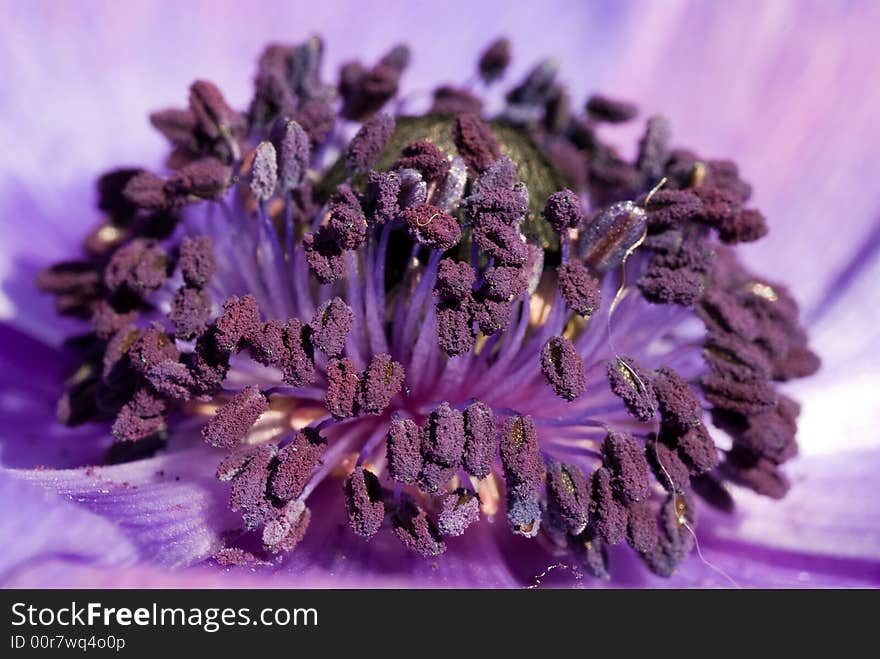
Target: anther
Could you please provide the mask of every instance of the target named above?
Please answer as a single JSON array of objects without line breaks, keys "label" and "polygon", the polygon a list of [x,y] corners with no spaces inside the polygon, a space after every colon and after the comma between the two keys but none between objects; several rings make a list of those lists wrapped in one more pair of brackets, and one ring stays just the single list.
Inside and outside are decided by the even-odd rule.
[{"label": "anther", "polygon": [[365,173],[372,167],[394,133],[395,121],[390,115],[383,113],[377,113],[365,122],[349,143],[345,157],[345,167],[348,175]]},{"label": "anther", "polygon": [[257,145],[251,171],[250,189],[256,200],[264,202],[271,198],[274,193],[278,181],[277,156],[275,148],[271,142],[263,141]]},{"label": "anther", "polygon": [[463,464],[467,472],[477,478],[483,479],[490,473],[492,464],[495,459],[498,444],[495,420],[490,407],[479,401],[474,401],[464,410],[464,426],[465,440]]},{"label": "anther", "polygon": [[208,423],[202,430],[202,435],[209,444],[215,447],[230,448],[242,442],[251,428],[258,419],[268,408],[268,400],[258,387],[250,385],[237,393],[228,401],[219,407]]},{"label": "anther", "polygon": [[179,251],[179,263],[180,271],[186,285],[193,287],[204,287],[213,276],[216,270],[211,239],[206,236],[191,237],[187,236],[181,240]]},{"label": "anther", "polygon": [[579,535],[586,527],[589,512],[590,500],[588,485],[582,470],[576,466],[552,460],[547,464],[547,485],[548,507],[549,512],[566,531],[572,535]]},{"label": "anther", "polygon": [[602,450],[605,466],[612,476],[611,483],[615,495],[622,503],[631,504],[646,499],[650,494],[650,484],[648,476],[648,465],[644,452],[640,446],[629,433],[621,432],[609,432],[603,444]]},{"label": "anther", "polygon": [[478,68],[480,75],[485,83],[489,84],[502,77],[510,62],[511,56],[511,42],[506,38],[499,38],[492,42],[481,55],[478,64]]},{"label": "anther", "polygon": [[554,193],[548,198],[544,210],[544,216],[554,229],[561,234],[572,228],[576,228],[582,220],[582,213],[580,200],[575,193],[567,189]]},{"label": "anther", "polygon": [[549,339],[542,349],[540,362],[543,374],[558,396],[570,401],[574,400],[586,390],[586,375],[584,363],[571,341],[564,337],[559,336]]},{"label": "anther", "polygon": [[599,282],[579,260],[572,260],[559,266],[558,273],[559,290],[565,302],[572,310],[580,315],[588,318],[594,313],[601,303],[601,291]]},{"label": "anther", "polygon": [[305,181],[308,170],[310,157],[310,147],[309,138],[306,132],[297,122],[287,118],[279,118],[275,123],[271,132],[271,138],[277,154],[277,161],[278,185],[285,194],[297,188]]},{"label": "anther", "polygon": [[374,473],[357,466],[345,481],[345,495],[350,527],[358,535],[368,539],[372,537],[379,531],[385,516],[385,509],[380,482]]},{"label": "anther", "polygon": [[457,117],[453,125],[453,139],[459,153],[471,171],[475,174],[480,174],[487,170],[491,164],[500,157],[500,148],[491,129],[475,114],[462,114]]},{"label": "anther", "polygon": [[438,517],[438,528],[440,533],[445,536],[456,537],[463,535],[468,527],[479,520],[480,502],[479,497],[471,491],[460,488],[443,497],[442,509]]},{"label": "anther", "polygon": [[362,377],[359,401],[361,410],[367,414],[380,414],[400,391],[406,374],[401,364],[392,360],[388,354],[381,353],[373,358]]},{"label": "anther", "polygon": [[439,208],[425,204],[408,207],[400,215],[405,222],[413,239],[430,248],[442,251],[446,251],[458,243],[461,238],[461,231],[458,221],[451,215]]},{"label": "anther", "polygon": [[701,414],[701,407],[699,399],[689,385],[677,372],[667,367],[662,367],[656,371],[652,383],[663,423],[671,426],[683,432],[692,427],[699,425]]},{"label": "anther", "polygon": [[588,100],[586,104],[586,109],[589,115],[593,120],[609,123],[625,123],[635,118],[638,113],[638,108],[633,104],[628,102],[599,95],[593,95]]},{"label": "anther", "polygon": [[261,325],[257,300],[251,295],[246,295],[242,297],[232,296],[223,303],[223,311],[216,321],[214,337],[218,348],[223,351],[231,353],[237,351],[241,343],[248,339],[258,331]]},{"label": "anther", "polygon": [[356,367],[349,358],[330,358],[327,367],[327,388],[325,394],[325,404],[328,410],[335,418],[341,419],[353,417],[357,412],[357,400],[359,385],[359,379]]},{"label": "anther", "polygon": [[313,346],[330,356],[337,356],[341,354],[344,348],[346,339],[354,320],[354,314],[350,307],[339,297],[335,297],[318,307],[310,323],[311,331],[311,342]]},{"label": "anther", "polygon": [[405,483],[414,483],[418,480],[423,464],[423,458],[421,450],[421,433],[417,425],[410,419],[393,418],[391,422],[387,438],[387,452],[389,471],[391,475],[395,480]]},{"label": "anther", "polygon": [[608,361],[606,371],[612,392],[622,400],[630,414],[638,420],[647,422],[653,418],[656,413],[658,405],[651,381],[651,375],[646,371],[631,357],[617,357]]},{"label": "anther", "polygon": [[446,551],[446,546],[435,524],[427,515],[425,511],[411,502],[407,501],[397,510],[394,520],[394,533],[407,548],[426,557],[438,556]]},{"label": "anther", "polygon": [[277,461],[271,477],[269,490],[273,496],[282,501],[289,501],[299,497],[308,481],[314,469],[319,463],[328,443],[314,428],[306,427],[301,430],[290,443],[283,447],[277,454]]},{"label": "anther", "polygon": [[508,518],[511,528],[515,533],[533,538],[539,531],[541,518],[540,501],[540,492],[545,470],[540,454],[534,421],[528,416],[517,416],[506,419],[502,427],[500,447],[501,459],[507,486]]}]

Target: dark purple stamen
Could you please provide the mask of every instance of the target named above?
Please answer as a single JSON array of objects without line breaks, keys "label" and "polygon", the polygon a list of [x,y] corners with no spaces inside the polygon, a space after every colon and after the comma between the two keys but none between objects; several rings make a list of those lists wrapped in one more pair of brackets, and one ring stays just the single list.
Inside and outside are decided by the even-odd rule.
[{"label": "dark purple stamen", "polygon": [[287,321],[284,327],[284,343],[287,349],[282,366],[284,382],[298,387],[303,386],[312,382],[315,374],[314,359],[310,336],[310,329],[295,317]]},{"label": "dark purple stamen", "polygon": [[484,273],[482,291],[488,298],[502,302],[510,302],[519,297],[527,290],[528,285],[525,269],[509,266],[494,266],[486,269]]},{"label": "dark purple stamen", "polygon": [[789,480],[779,470],[774,462],[758,455],[744,447],[735,446],[732,450],[727,453],[725,461],[720,466],[721,473],[727,478],[735,483],[749,488],[762,495],[777,499],[783,498],[790,488]]},{"label": "dark purple stamen", "polygon": [[438,147],[429,141],[424,140],[408,144],[402,151],[401,156],[393,167],[399,169],[412,169],[418,171],[427,183],[439,183],[445,178],[450,169],[450,161]]},{"label": "dark purple stamen", "polygon": [[569,189],[553,193],[548,199],[544,209],[544,216],[554,229],[561,234],[569,229],[578,227],[582,219],[581,203],[577,195]]},{"label": "dark purple stamen", "polygon": [[426,204],[421,204],[407,208],[402,212],[401,216],[405,222],[413,239],[430,248],[442,251],[446,251],[458,243],[461,238],[461,231],[458,221],[451,215],[442,209]]},{"label": "dark purple stamen", "polygon": [[359,400],[361,410],[367,414],[380,414],[400,391],[406,374],[401,364],[392,360],[389,355],[384,353],[374,356],[362,378]]},{"label": "dark purple stamen", "polygon": [[179,263],[180,271],[186,285],[197,288],[205,285],[214,275],[216,267],[211,239],[206,236],[187,237],[181,240],[179,251]]},{"label": "dark purple stamen", "polygon": [[344,347],[346,339],[354,321],[354,314],[350,307],[339,297],[335,297],[318,307],[311,321],[311,342],[313,346],[331,357],[340,355]]},{"label": "dark purple stamen", "polygon": [[344,250],[356,250],[365,242],[367,230],[367,222],[362,208],[358,199],[349,186],[343,184],[339,186],[331,202],[328,226],[331,233],[336,239],[340,247]]},{"label": "dark purple stamen", "polygon": [[181,167],[165,184],[166,193],[172,197],[180,200],[180,202],[189,201],[188,197],[199,199],[217,200],[223,196],[231,182],[231,172],[225,164],[215,158],[204,158]]},{"label": "dark purple stamen", "polygon": [[706,279],[714,256],[710,248],[702,241],[696,238],[687,238],[666,249],[656,253],[638,282],[639,288],[647,300],[661,304],[676,304],[690,307],[699,301],[706,287]]},{"label": "dark purple stamen", "polygon": [[500,157],[500,148],[489,126],[482,122],[476,114],[462,114],[457,117],[453,126],[453,139],[460,155],[472,172],[476,174],[482,173],[488,169],[490,165]]},{"label": "dark purple stamen", "polygon": [[401,193],[401,180],[396,172],[377,172],[371,171],[368,176],[366,190],[363,202],[363,206],[368,219],[372,225],[382,225],[395,219],[400,212],[399,198]]},{"label": "dark purple stamen", "polygon": [[464,419],[463,413],[451,407],[448,402],[444,402],[431,412],[427,420],[422,436],[422,446],[425,457],[430,460],[451,467],[460,466],[463,455],[465,442]]},{"label": "dark purple stamen", "polygon": [[646,446],[646,453],[656,480],[666,489],[671,492],[682,493],[688,490],[691,482],[690,470],[677,453],[669,444],[675,445],[676,439],[670,441],[662,436],[660,439],[651,439]]},{"label": "dark purple stamen", "polygon": [[276,318],[263,323],[247,340],[251,357],[256,361],[266,366],[283,366],[289,358],[289,352],[284,335],[284,325]]},{"label": "dark purple stamen", "polygon": [[382,489],[378,479],[373,473],[357,466],[345,481],[345,496],[350,526],[356,534],[368,539],[372,537],[379,531],[385,516],[385,508],[382,495]]},{"label": "dark purple stamen", "polygon": [[239,114],[228,105],[219,89],[211,82],[201,80],[195,82],[191,85],[189,98],[190,108],[196,120],[199,129],[209,137],[215,139],[228,135],[240,120]]},{"label": "dark purple stamen", "polygon": [[439,515],[437,524],[440,533],[445,536],[456,537],[463,535],[468,527],[479,520],[480,504],[479,497],[473,492],[460,488],[442,498],[442,509]]},{"label": "dark purple stamen", "polygon": [[169,261],[164,251],[156,242],[137,239],[121,248],[114,253],[104,272],[104,283],[111,292],[127,291],[137,296],[145,296],[154,292],[164,284],[168,277]]},{"label": "dark purple stamen", "polygon": [[507,487],[508,519],[513,532],[529,537],[534,537],[539,531],[541,518],[540,501],[540,493],[545,471],[543,462],[541,458],[534,421],[530,416],[517,416],[506,419],[502,427],[500,447],[501,458]]},{"label": "dark purple stamen", "polygon": [[510,321],[510,305],[505,302],[497,301],[482,297],[474,298],[472,305],[472,313],[474,322],[476,322],[481,332],[487,335],[491,335],[506,329]]},{"label": "dark purple stamen", "polygon": [[434,522],[429,519],[426,512],[412,502],[406,502],[397,510],[394,521],[394,533],[407,548],[426,557],[438,556],[446,551],[446,546]]},{"label": "dark purple stamen", "polygon": [[754,377],[740,382],[714,369],[710,369],[700,380],[702,389],[707,400],[718,407],[746,415],[758,414],[771,410],[777,401],[777,394],[771,383],[764,378]]},{"label": "dark purple stamen", "polygon": [[529,254],[528,248],[520,232],[517,228],[510,226],[495,218],[482,223],[474,229],[473,236],[476,243],[480,250],[490,258],[494,259],[500,264],[522,267],[526,264]]},{"label": "dark purple stamen", "polygon": [[587,527],[590,499],[587,482],[582,470],[575,465],[565,464],[554,460],[547,463],[547,483],[548,511],[557,524],[567,532],[573,535],[578,535]]},{"label": "dark purple stamen", "polygon": [[698,217],[702,206],[700,199],[691,189],[662,189],[653,193],[648,200],[647,194],[644,199],[648,227],[653,231],[660,231],[680,227]]},{"label": "dark purple stamen", "polygon": [[586,376],[585,367],[582,359],[571,341],[564,337],[558,336],[549,339],[542,349],[540,363],[545,377],[558,396],[570,401],[575,399],[586,390]]},{"label": "dark purple stamen", "polygon": [[277,154],[277,165],[278,183],[282,191],[286,193],[298,188],[306,178],[310,156],[310,146],[308,134],[296,121],[288,118],[280,118],[275,122],[270,135]]},{"label": "dark purple stamen", "polygon": [[489,84],[502,77],[510,62],[511,56],[511,42],[506,38],[499,38],[492,42],[482,54],[478,63],[478,69],[481,76],[485,83]]},{"label": "dark purple stamen", "polygon": [[437,276],[434,289],[435,293],[444,298],[451,298],[457,300],[465,300],[471,292],[475,281],[475,274],[473,268],[469,263],[447,258],[439,261]]},{"label": "dark purple stamen", "polygon": [[610,580],[608,555],[604,543],[595,529],[590,525],[582,534],[576,537],[569,536],[569,545],[581,566],[591,575],[602,580]]},{"label": "dark purple stamen", "polygon": [[289,501],[280,511],[277,516],[266,523],[262,535],[263,546],[272,553],[288,552],[296,547],[306,534],[311,518],[311,512],[301,501]]},{"label": "dark purple stamen", "polygon": [[172,301],[169,313],[169,318],[175,327],[175,337],[185,340],[192,339],[203,331],[211,315],[211,302],[209,296],[204,290],[197,288],[181,287],[176,293]]},{"label": "dark purple stamen", "polygon": [[275,148],[271,142],[263,141],[256,148],[251,172],[250,189],[258,201],[266,201],[272,197],[278,182],[277,157]]},{"label": "dark purple stamen", "polygon": [[357,412],[357,402],[359,386],[359,379],[356,367],[350,359],[344,358],[330,358],[327,367],[327,387],[325,395],[325,404],[328,410],[335,418],[342,419],[354,416]]},{"label": "dark purple stamen", "polygon": [[243,342],[255,335],[262,325],[256,299],[251,295],[246,295],[242,297],[232,296],[223,303],[223,311],[215,323],[216,331],[214,335],[217,347],[221,350],[227,352],[235,352]]},{"label": "dark purple stamen", "polygon": [[268,410],[268,401],[265,395],[255,385],[250,385],[234,395],[230,400],[219,407],[209,422],[202,430],[202,435],[209,444],[215,447],[230,448],[242,442],[253,425],[264,412]]},{"label": "dark purple stamen", "polygon": [[466,471],[473,476],[481,479],[487,476],[495,459],[498,445],[497,434],[494,416],[490,408],[480,401],[474,401],[464,410],[464,426],[465,440],[463,464]]},{"label": "dark purple stamen", "polygon": [[638,169],[644,176],[649,186],[653,186],[663,175],[664,168],[669,156],[669,142],[671,138],[671,128],[667,119],[662,116],[653,116],[648,119],[644,135],[639,144],[639,150],[636,165]]},{"label": "dark purple stamen", "polygon": [[627,510],[614,496],[612,485],[612,476],[608,469],[603,467],[598,469],[593,473],[591,481],[591,500],[590,517],[598,532],[604,540],[610,544],[617,544],[624,540],[627,524]]},{"label": "dark purple stamen", "polygon": [[687,529],[694,524],[693,513],[693,504],[687,495],[673,495],[668,498],[661,509],[659,534],[655,546],[643,554],[642,558],[649,569],[661,576],[671,576],[679,564],[692,550],[694,541],[691,532]]},{"label": "dark purple stamen", "polygon": [[167,405],[163,399],[150,389],[142,388],[135,392],[131,400],[122,407],[114,422],[111,432],[118,441],[136,441],[158,433],[165,428],[165,413]]},{"label": "dark purple stamen", "polygon": [[633,119],[637,116],[638,112],[637,106],[628,102],[599,95],[593,95],[588,100],[586,104],[586,109],[591,118],[596,121],[603,121],[609,123],[624,123]]},{"label": "dark purple stamen", "polygon": [[580,261],[573,260],[559,266],[558,273],[558,281],[560,293],[568,306],[578,314],[587,318],[591,316],[598,308],[601,302],[601,291],[599,282]]},{"label": "dark purple stamen", "polygon": [[433,93],[433,102],[428,113],[455,115],[469,113],[478,115],[482,112],[483,102],[466,89],[449,85],[444,85],[435,89]]},{"label": "dark purple stamen", "polygon": [[618,357],[608,361],[606,372],[612,392],[621,398],[632,416],[641,421],[648,421],[654,417],[658,404],[651,381],[653,377],[645,370],[631,357]]},{"label": "dark purple stamen", "polygon": [[92,329],[97,337],[104,340],[108,340],[117,332],[132,324],[137,318],[139,313],[138,309],[120,312],[116,310],[110,302],[106,300],[99,300],[94,306],[91,318]]},{"label": "dark purple stamen", "polygon": [[389,472],[395,480],[405,483],[413,483],[417,481],[423,465],[423,458],[421,450],[421,433],[417,425],[410,419],[395,418],[391,422],[387,438],[387,449]]},{"label": "dark purple stamen", "polygon": [[468,300],[460,301],[453,299],[438,303],[436,308],[438,344],[443,351],[451,357],[464,354],[471,350],[475,343],[475,334],[473,328],[473,323]]},{"label": "dark purple stamen", "polygon": [[319,463],[327,444],[326,440],[314,428],[305,427],[295,436],[294,440],[282,448],[277,454],[277,461],[270,482],[270,491],[273,496],[282,501],[288,501],[299,497],[308,481],[314,469]]},{"label": "dark purple stamen", "polygon": [[267,498],[268,484],[270,466],[276,455],[276,448],[272,445],[262,445],[256,448],[231,454],[218,468],[218,477],[222,480],[232,480],[229,501],[232,512],[241,511],[246,528],[253,529],[272,519],[278,514],[272,502]]},{"label": "dark purple stamen", "polygon": [[145,374],[154,366],[168,360],[176,361],[180,354],[174,342],[173,338],[168,335],[161,324],[157,322],[152,324],[147,328],[140,332],[129,348],[128,352],[130,364],[138,373]]},{"label": "dark purple stamen", "polygon": [[191,393],[194,389],[195,381],[185,364],[168,359],[149,367],[144,374],[146,379],[155,390],[167,398],[179,401],[185,401],[191,398]]},{"label": "dark purple stamen", "polygon": [[303,239],[303,246],[306,259],[311,271],[320,283],[328,284],[345,277],[345,261],[342,250],[333,233],[328,231],[326,227],[322,227],[314,234],[306,234]]},{"label": "dark purple stamen", "polygon": [[638,552],[643,554],[653,551],[658,542],[659,534],[656,511],[647,501],[631,504],[627,510],[627,539],[631,547]]},{"label": "dark purple stamen", "polygon": [[705,426],[701,425],[689,429],[678,438],[676,446],[678,454],[689,469],[692,475],[699,475],[710,471],[718,465],[718,457],[715,445]]},{"label": "dark purple stamen", "polygon": [[609,432],[603,444],[602,449],[605,467],[612,476],[611,485],[615,495],[620,501],[626,504],[631,504],[645,499],[650,495],[649,468],[643,449],[629,433],[621,432]]},{"label": "dark purple stamen", "polygon": [[362,120],[378,110],[397,93],[400,78],[409,61],[409,50],[404,46],[397,46],[373,67],[368,69],[358,62],[349,63],[343,66],[340,74],[339,91],[343,99],[342,116],[352,120]]},{"label": "dark purple stamen", "polygon": [[663,367],[657,370],[652,383],[663,423],[684,432],[688,429],[699,425],[701,414],[701,403],[688,383],[682,379],[680,375],[670,368]]},{"label": "dark purple stamen", "polygon": [[363,124],[348,146],[345,157],[345,165],[348,175],[366,173],[373,165],[387,144],[395,129],[395,121],[393,117],[385,113],[377,113]]}]

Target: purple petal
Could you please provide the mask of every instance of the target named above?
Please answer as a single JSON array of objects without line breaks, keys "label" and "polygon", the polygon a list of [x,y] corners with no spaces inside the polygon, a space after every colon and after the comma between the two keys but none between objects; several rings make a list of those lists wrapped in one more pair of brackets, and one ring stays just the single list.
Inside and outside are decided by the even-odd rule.
[{"label": "purple petal", "polygon": [[227,506],[227,489],[216,480],[214,473],[221,456],[205,446],[120,465],[63,470],[8,470],[9,475],[67,497],[92,512],[105,518],[119,528],[137,548],[140,557],[169,567],[191,565],[209,557],[223,546],[223,535],[241,526],[240,517],[230,512]]},{"label": "purple petal", "polygon": [[132,564],[136,557],[136,550],[120,529],[105,519],[62,498],[0,473],[0,537],[7,539],[0,561],[0,583],[5,587],[26,571],[42,572],[43,565],[56,561],[62,561],[69,565],[103,567]]}]

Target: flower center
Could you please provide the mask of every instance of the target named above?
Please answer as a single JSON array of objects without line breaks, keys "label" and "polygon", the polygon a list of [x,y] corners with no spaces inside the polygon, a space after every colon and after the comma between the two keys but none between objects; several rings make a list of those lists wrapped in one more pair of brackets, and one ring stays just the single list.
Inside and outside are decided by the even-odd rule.
[{"label": "flower center", "polygon": [[[155,113],[152,121],[173,145],[168,177],[137,170],[113,171],[98,182],[107,221],[89,238],[85,260],[55,265],[40,276],[41,287],[57,295],[59,310],[92,319],[83,365],[67,384],[58,415],[70,425],[109,419],[118,442],[159,450],[168,436],[205,442],[225,453],[216,475],[230,484],[230,506],[241,513],[244,529],[217,558],[226,563],[247,559],[241,547],[256,533],[269,556],[289,553],[307,531],[314,489],[337,481],[352,532],[367,539],[387,531],[420,555],[437,556],[454,537],[503,509],[513,534],[543,538],[554,551],[573,553],[592,574],[608,576],[606,545],[627,541],[655,573],[670,574],[691,550],[697,498],[728,508],[727,481],[780,497],[788,486],[777,467],[794,454],[797,405],[776,390],[774,382],[810,374],[818,365],[797,322],[797,308],[784,288],[758,280],[739,265],[729,245],[759,238],[766,230],[762,215],[746,206],[750,190],[732,163],[702,159],[669,146],[669,126],[661,117],[649,118],[636,161],[629,164],[599,138],[601,124],[633,119],[630,105],[596,96],[576,115],[552,65],[541,64],[508,94],[505,113],[488,123],[480,117],[482,102],[467,89],[440,87],[428,114],[393,117],[378,111],[393,98],[409,52],[398,47],[372,67],[348,64],[340,74],[341,106],[318,75],[322,45],[312,39],[299,47],[271,46],[260,59],[255,97],[247,114],[231,109],[217,88],[202,80],[191,87],[189,109]],[[480,75],[490,85],[504,72],[507,47],[499,41],[481,58]],[[728,449],[715,446],[710,427],[727,433]],[[193,438],[188,420],[205,416],[200,436]]]}]

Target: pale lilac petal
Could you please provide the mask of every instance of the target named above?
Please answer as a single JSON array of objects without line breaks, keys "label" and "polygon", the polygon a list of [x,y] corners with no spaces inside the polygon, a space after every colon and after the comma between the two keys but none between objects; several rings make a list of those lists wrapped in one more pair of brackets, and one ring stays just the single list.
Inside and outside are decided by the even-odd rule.
[{"label": "pale lilac petal", "polygon": [[0,562],[0,585],[7,587],[26,571],[41,572],[44,564],[59,561],[78,566],[86,565],[103,568],[120,565],[130,565],[136,560],[137,554],[135,547],[118,527],[111,522],[54,494],[0,473],[0,536],[5,540]]},{"label": "pale lilac petal", "polygon": [[224,534],[240,527],[240,518],[228,510],[226,503],[227,489],[213,476],[221,455],[207,448],[195,448],[119,465],[65,470],[6,470],[6,474],[64,496],[116,525],[135,544],[141,558],[170,567],[189,565],[206,559],[222,547]]}]

